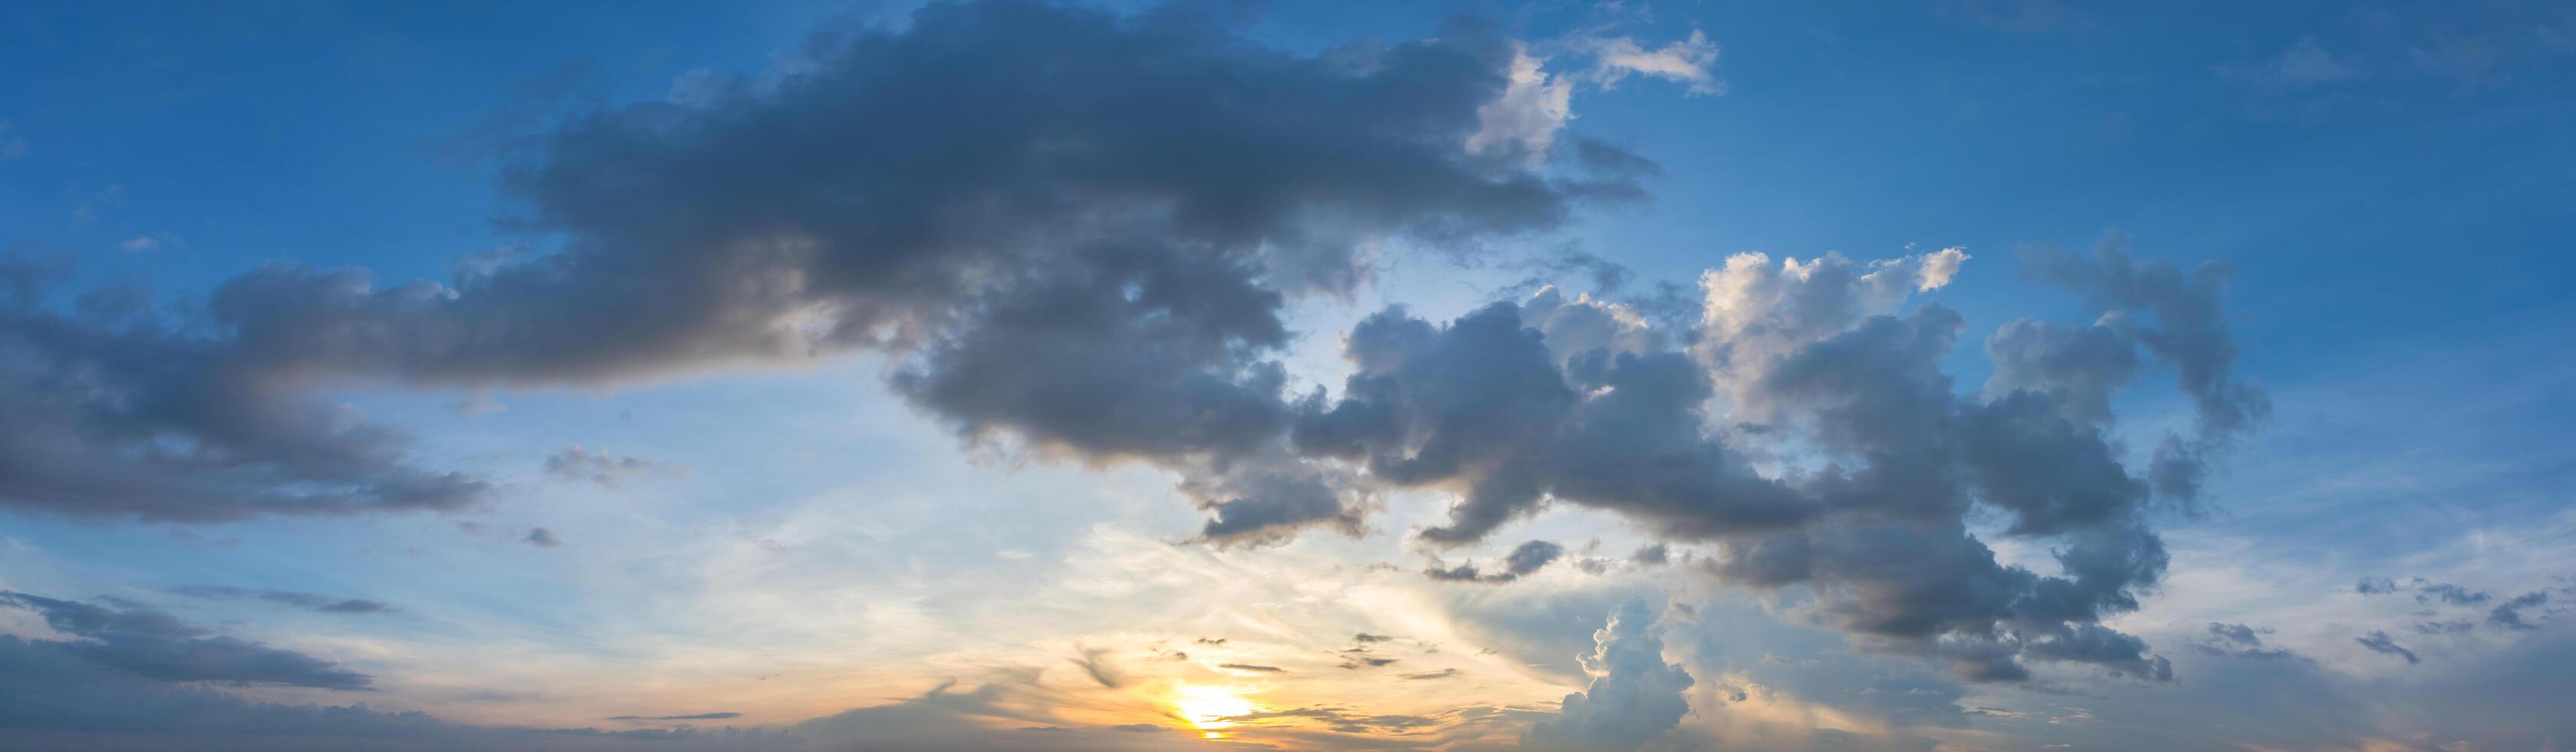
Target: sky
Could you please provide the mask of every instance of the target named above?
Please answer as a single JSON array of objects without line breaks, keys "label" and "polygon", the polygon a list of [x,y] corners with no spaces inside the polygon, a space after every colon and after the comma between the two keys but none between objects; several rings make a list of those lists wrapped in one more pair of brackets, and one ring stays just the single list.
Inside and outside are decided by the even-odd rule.
[{"label": "sky", "polygon": [[16,3],[0,7],[0,748],[15,750],[1175,750],[1179,749],[2546,750],[2576,748],[2576,441],[2576,260],[2576,2],[2087,3],[2064,0],[1841,2],[990,2]]}]

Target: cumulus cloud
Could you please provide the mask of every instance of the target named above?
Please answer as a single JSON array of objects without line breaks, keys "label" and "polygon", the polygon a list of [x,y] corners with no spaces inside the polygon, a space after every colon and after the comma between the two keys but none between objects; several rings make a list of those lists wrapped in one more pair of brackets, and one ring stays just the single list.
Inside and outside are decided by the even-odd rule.
[{"label": "cumulus cloud", "polygon": [[1655,614],[1643,599],[1630,599],[1611,614],[1608,623],[1594,634],[1594,651],[1578,657],[1591,682],[1584,691],[1566,695],[1556,715],[1537,722],[1522,740],[1523,747],[1570,750],[1633,750],[1673,729],[1690,709],[1684,693],[1695,681],[1680,665],[1664,662],[1662,641],[1654,634]]},{"label": "cumulus cloud", "polygon": [[[1448,522],[1416,533],[1433,546],[1472,544],[1551,501],[1619,512],[1665,539],[1721,542],[1712,572],[1752,587],[1817,586],[1819,615],[1881,647],[1949,659],[1967,678],[2010,681],[2028,676],[2021,659],[2086,664],[2153,681],[2171,677],[2169,662],[2098,621],[2137,608],[2136,594],[2155,585],[2167,565],[2162,542],[2143,517],[2152,494],[2195,492],[2201,463],[2261,414],[2262,392],[2231,377],[2234,352],[2215,293],[2223,275],[2208,271],[2189,284],[2168,263],[2133,260],[2116,240],[2084,260],[2032,254],[2034,274],[2084,292],[2101,317],[2084,329],[2023,320],[2006,325],[1988,345],[1999,365],[1983,397],[1963,398],[1940,367],[1966,322],[1938,304],[1900,311],[1910,296],[1947,286],[1969,256],[1956,247],[1868,263],[1833,255],[1805,261],[1741,253],[1701,278],[1701,313],[1687,331],[1669,331],[1629,306],[1543,287],[1522,301],[1491,304],[1443,325],[1392,308],[1364,320],[1343,339],[1353,371],[1336,397],[1304,400],[1290,438],[1297,453],[1359,466],[1371,483],[1459,490]],[[2129,468],[2109,401],[2148,358],[2174,366],[2202,416],[2202,430],[2167,442],[2143,471]],[[1978,508],[2001,513],[2005,536],[2055,540],[2056,575],[2001,564],[1964,522]],[[1439,580],[1497,580],[1473,562],[1431,570]],[[1754,458],[1769,460],[1814,456],[1786,472],[1757,471]]]}]

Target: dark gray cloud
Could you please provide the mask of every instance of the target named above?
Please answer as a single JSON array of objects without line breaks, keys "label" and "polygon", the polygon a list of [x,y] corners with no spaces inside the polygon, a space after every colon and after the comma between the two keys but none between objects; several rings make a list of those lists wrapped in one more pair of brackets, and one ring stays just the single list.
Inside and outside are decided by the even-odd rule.
[{"label": "dark gray cloud", "polygon": [[1272,454],[1243,458],[1218,458],[1187,474],[1180,488],[1213,515],[1204,525],[1197,539],[1219,546],[1256,545],[1286,541],[1306,529],[1322,527],[1356,538],[1365,532],[1359,491],[1346,473]]},{"label": "dark gray cloud", "polygon": [[2233,624],[2212,622],[2207,627],[2208,632],[2214,637],[2222,641],[2241,644],[2246,646],[2259,647],[2262,643],[2257,629],[2243,624]]},{"label": "dark gray cloud", "polygon": [[685,471],[677,466],[664,462],[591,450],[578,445],[573,445],[546,458],[543,467],[548,474],[563,479],[590,482],[611,489],[622,488],[626,481],[638,475],[657,474],[677,474]]},{"label": "dark gray cloud", "polygon": [[2364,577],[2357,583],[2355,592],[2366,595],[2390,594],[2400,592],[2411,592],[2416,602],[2422,604],[2440,604],[2457,607],[2468,607],[2481,605],[2493,599],[2489,593],[2450,583],[2434,582],[2417,576],[2401,584],[2392,578],[2374,578]]},{"label": "dark gray cloud", "polygon": [[[2178,389],[2195,402],[2198,429],[2193,436],[2171,436],[2159,446],[2147,477],[2158,493],[2187,504],[2196,498],[2211,455],[2222,451],[2270,412],[2269,398],[2260,387],[2237,378],[2233,371],[2241,353],[2228,329],[2222,295],[2233,276],[2233,268],[2221,262],[2204,263],[2187,274],[2168,261],[2131,259],[2125,236],[2114,234],[2098,245],[2088,259],[2053,247],[2030,247],[2023,250],[2023,269],[2031,276],[2083,294],[2094,307],[2109,314],[2142,313],[2152,317],[2152,323],[2114,314],[2078,340],[2112,338],[2133,343],[2176,370]],[[2080,377],[2047,379],[2061,399],[2091,399],[2091,388],[2115,374],[2125,380],[2128,370],[2113,368],[2117,357],[2105,351],[2109,346],[2093,341],[2056,342]]]},{"label": "dark gray cloud", "polygon": [[738,718],[744,714],[737,712],[710,712],[692,714],[651,716],[627,715],[610,717],[606,720],[627,721],[664,721],[687,720],[718,720]]},{"label": "dark gray cloud", "polygon": [[109,315],[91,311],[69,316],[46,308],[34,274],[24,286],[0,287],[0,504],[69,516],[189,522],[230,521],[262,513],[343,514],[382,510],[449,510],[471,505],[489,490],[488,484],[461,474],[419,469],[406,454],[411,439],[399,430],[365,421],[353,409],[301,391],[292,375],[270,371],[230,341],[147,312]]},{"label": "dark gray cloud", "polygon": [[1426,571],[1426,575],[1436,580],[1468,582],[1500,583],[1511,582],[1539,571],[1562,556],[1564,552],[1562,546],[1549,541],[1533,540],[1522,543],[1504,556],[1497,571],[1485,572],[1471,562],[1444,568],[1436,565]]},{"label": "dark gray cloud", "polygon": [[2423,583],[2419,581],[2416,598],[2419,603],[2425,603],[2437,600],[2449,605],[2458,606],[2472,606],[2480,604],[2492,599],[2488,593],[2471,590],[2462,586],[2446,583]]},{"label": "dark gray cloud", "polygon": [[[996,0],[929,5],[900,29],[828,27],[764,80],[710,82],[688,105],[656,102],[595,109],[511,142],[530,145],[504,157],[505,189],[519,201],[509,222],[548,243],[512,258],[479,259],[448,281],[380,285],[368,270],[270,264],[224,283],[186,326],[104,326],[45,313],[30,294],[13,296],[0,325],[7,430],[0,433],[0,501],[68,513],[207,521],[257,514],[459,507],[480,497],[481,481],[412,467],[400,432],[353,421],[307,395],[322,381],[480,388],[615,384],[732,364],[795,362],[856,348],[889,352],[894,390],[965,435],[1099,460],[1140,459],[1229,477],[1231,459],[1277,448],[1294,415],[1274,353],[1289,340],[1280,310],[1302,296],[1346,293],[1370,274],[1356,247],[1387,238],[1466,249],[1483,238],[1552,228],[1584,201],[1634,196],[1635,159],[1593,144],[1566,170],[1547,169],[1529,154],[1465,146],[1509,83],[1515,45],[1471,23],[1419,42],[1358,42],[1310,56],[1272,49],[1241,36],[1232,15],[1171,8],[1128,16],[1062,3]],[[1210,541],[1261,541],[1315,523],[1353,528],[1358,508],[1301,484],[1209,482]],[[1583,164],[1620,164],[1583,178]]]},{"label": "dark gray cloud", "polygon": [[368,690],[371,678],[327,660],[211,632],[183,622],[171,615],[134,605],[97,605],[0,590],[0,603],[36,611],[52,629],[81,639],[64,641],[8,639],[25,660],[56,663],[56,658],[76,660],[90,666],[157,682],[204,682],[233,685],[282,685],[347,690]]},{"label": "dark gray cloud", "polygon": [[1220,664],[1219,668],[1260,673],[1287,673],[1286,669],[1274,666],[1237,663]]},{"label": "dark gray cloud", "polygon": [[526,543],[540,547],[558,547],[565,545],[558,537],[546,528],[531,528],[521,540]]},{"label": "dark gray cloud", "polygon": [[[1345,337],[1344,356],[1355,368],[1337,397],[1305,399],[1291,437],[1298,453],[1360,465],[1369,481],[1401,487],[1463,488],[1446,524],[1418,532],[1433,545],[1469,544],[1552,501],[1620,512],[1665,539],[1723,542],[1713,572],[1761,588],[1813,584],[1829,597],[1817,607],[1834,625],[1875,638],[1874,645],[1949,658],[1965,676],[1998,681],[2026,677],[2020,658],[2091,664],[2150,680],[2170,677],[2170,666],[2136,639],[2098,626],[2100,619],[2137,608],[2136,593],[2156,585],[2168,562],[2161,540],[2145,521],[2148,499],[2202,473],[2201,462],[2261,413],[2261,391],[2232,379],[2233,350],[2215,297],[2221,274],[2180,286],[2168,263],[2133,260],[2115,243],[2085,261],[2039,258],[2040,275],[2085,290],[2104,311],[2094,329],[2072,330],[2025,321],[2008,325],[1989,347],[2004,364],[1983,398],[1963,398],[1940,366],[1966,324],[1956,312],[1931,304],[1904,316],[1889,315],[1910,294],[1944,285],[1967,256],[1954,249],[1868,264],[1831,256],[1802,263],[1742,254],[1703,278],[1704,316],[1688,332],[1664,332],[1633,308],[1545,288],[1522,303],[1495,303],[1442,325],[1391,308],[1362,322]],[[2205,414],[2205,430],[2133,472],[2113,436],[2108,397],[2141,365],[2140,351],[2191,375],[2182,386]],[[2001,565],[1963,522],[1978,507],[2002,513],[2005,536],[2054,539],[2058,575]],[[1772,477],[1754,471],[1752,457],[1816,452],[1825,462]],[[1431,569],[1438,580],[1500,580],[1473,562]],[[1733,407],[1722,421],[1710,405]]]},{"label": "dark gray cloud", "polygon": [[[1711,438],[1696,404],[1712,394],[1707,376],[1681,352],[1616,352],[1602,345],[1559,363],[1543,338],[1547,322],[1525,320],[1520,306],[1497,302],[1440,327],[1394,308],[1369,317],[1348,334],[1344,356],[1359,369],[1330,407],[1314,400],[1294,431],[1295,444],[1305,454],[1361,462],[1375,481],[1404,486],[1463,484],[1468,489],[1451,510],[1451,523],[1419,532],[1428,543],[1455,545],[1478,541],[1508,521],[1527,515],[1548,498],[1614,510],[1651,522],[1670,535],[1703,536],[1724,530],[1791,525],[1808,513],[1788,489],[1755,473],[1742,457]],[[1596,309],[1598,304],[1567,305],[1561,309]]]},{"label": "dark gray cloud", "polygon": [[[10,749],[31,752],[141,752],[176,748],[245,752],[363,749],[412,752],[464,749],[521,751],[630,748],[677,752],[801,749],[802,738],[775,730],[656,728],[621,730],[488,727],[452,723],[418,712],[381,712],[360,704],[342,706],[292,705],[258,702],[209,685],[275,682],[275,672],[254,672],[258,680],[240,683],[241,671],[209,676],[215,668],[238,665],[239,647],[213,641],[188,645],[183,653],[200,671],[143,673],[94,659],[96,653],[72,647],[81,644],[0,635],[0,725]],[[140,618],[129,611],[100,615],[75,607],[37,607],[85,629],[126,629]],[[9,594],[10,601],[23,604],[32,596]]]},{"label": "dark gray cloud", "polygon": [[1611,614],[1607,624],[1594,634],[1595,650],[1578,658],[1592,680],[1585,691],[1564,697],[1558,714],[1538,721],[1522,740],[1523,747],[1568,750],[1633,750],[1673,729],[1690,709],[1685,693],[1695,681],[1681,666],[1664,663],[1662,641],[1653,632],[1656,616],[1644,599],[1630,599]]},{"label": "dark gray cloud", "polygon": [[220,599],[255,600],[286,605],[302,609],[326,613],[359,614],[394,612],[398,609],[389,604],[368,599],[336,598],[312,593],[206,585],[189,585],[171,588],[169,592],[196,597]]},{"label": "dark gray cloud", "polygon": [[2547,603],[2547,591],[2532,591],[2505,601],[2491,610],[2486,619],[2488,624],[2503,628],[2517,630],[2532,630],[2538,627],[2524,620],[2521,610],[2540,606]]},{"label": "dark gray cloud", "polygon": [[2374,652],[2403,658],[2409,664],[2420,664],[2420,657],[2413,651],[2395,643],[2392,637],[2383,631],[2373,631],[2366,636],[2354,638],[2357,643]]},{"label": "dark gray cloud", "polygon": [[2207,627],[2210,638],[2205,642],[2188,645],[2195,652],[2203,655],[2252,659],[2289,659],[2299,657],[2286,648],[2264,648],[2261,635],[2273,633],[2271,628],[2256,628],[2247,625],[2211,622]]}]

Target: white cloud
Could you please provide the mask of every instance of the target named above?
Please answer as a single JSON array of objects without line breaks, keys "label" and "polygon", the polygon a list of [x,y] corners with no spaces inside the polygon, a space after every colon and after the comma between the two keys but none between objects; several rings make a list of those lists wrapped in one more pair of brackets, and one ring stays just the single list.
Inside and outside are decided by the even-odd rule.
[{"label": "white cloud", "polygon": [[1647,49],[1631,37],[1604,37],[1579,40],[1577,44],[1596,56],[1591,81],[1607,90],[1631,75],[1642,75],[1684,84],[1692,94],[1723,94],[1725,84],[1714,76],[1713,70],[1719,49],[1702,31],[1693,30],[1687,39],[1669,43],[1659,48]]},{"label": "white cloud", "polygon": [[1508,86],[1501,96],[1477,110],[1481,128],[1469,137],[1466,146],[1469,151],[1479,155],[1516,157],[1534,161],[1542,158],[1553,144],[1555,134],[1572,118],[1571,101],[1575,81],[1553,76],[1542,70],[1545,59],[1530,55],[1524,45],[1516,48]]}]

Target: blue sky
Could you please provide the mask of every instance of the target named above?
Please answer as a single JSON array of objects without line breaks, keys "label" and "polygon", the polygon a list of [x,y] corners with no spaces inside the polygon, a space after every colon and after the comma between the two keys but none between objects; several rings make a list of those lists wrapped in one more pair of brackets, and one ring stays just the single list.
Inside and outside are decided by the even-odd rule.
[{"label": "blue sky", "polygon": [[[379,749],[1363,747],[1704,748],[2550,748],[2576,731],[2526,698],[2574,690],[2576,539],[2568,241],[2576,219],[2576,5],[2543,2],[2122,5],[1984,0],[1911,3],[1313,3],[1079,6],[881,4],[23,4],[0,10],[0,252],[31,281],[0,297],[0,399],[23,428],[0,434],[1,658],[26,668],[0,685],[0,726],[42,748],[151,748],[169,735]],[[1993,552],[1966,557],[2088,591],[2081,616],[1944,616],[1930,632],[1895,626],[2005,574],[1911,583],[1861,560],[1966,541]],[[2063,436],[1922,477],[1867,474],[1978,443],[1970,429],[1917,445],[1900,417],[1924,403],[1949,427],[2013,409],[2016,386]],[[1667,393],[1589,373],[1551,316],[1613,322],[1602,358],[1679,364],[1680,445],[1655,445],[1619,395]],[[1503,373],[1515,363],[1470,334],[1495,304],[1544,335],[1544,368],[1598,415],[1535,429],[1548,401],[1441,374]],[[190,674],[97,657],[209,642],[308,674]],[[2125,356],[2054,351],[2015,372],[1988,336],[2022,318],[2101,338]],[[1584,464],[1660,452],[1707,467],[1683,493]],[[1525,467],[1541,491],[1480,532],[1451,504],[1504,487]],[[162,716],[44,709],[149,690],[169,699]],[[2119,544],[2128,580],[2082,580],[2068,560]],[[2195,494],[2150,477],[2165,444],[2203,477]],[[1956,313],[1956,341],[1915,363],[1904,343]],[[363,704],[365,724],[325,728],[295,707]],[[1360,356],[1373,331],[1406,343],[1411,369]],[[1380,413],[1418,416],[1392,440],[1346,426]],[[1793,537],[1804,563],[1778,576],[1756,554]],[[2086,412],[2082,384],[2116,370],[2105,414]],[[2098,446],[2111,474],[2053,487]],[[1080,281],[1152,272],[1086,299]],[[1098,310],[1171,305],[1090,329]],[[1836,477],[1898,489],[1843,500]],[[2229,270],[2224,286],[2188,282],[2205,261]],[[2178,366],[2219,363],[2199,392]],[[1062,70],[1080,91],[1027,86]],[[1768,492],[1801,510],[1760,517]]]}]

